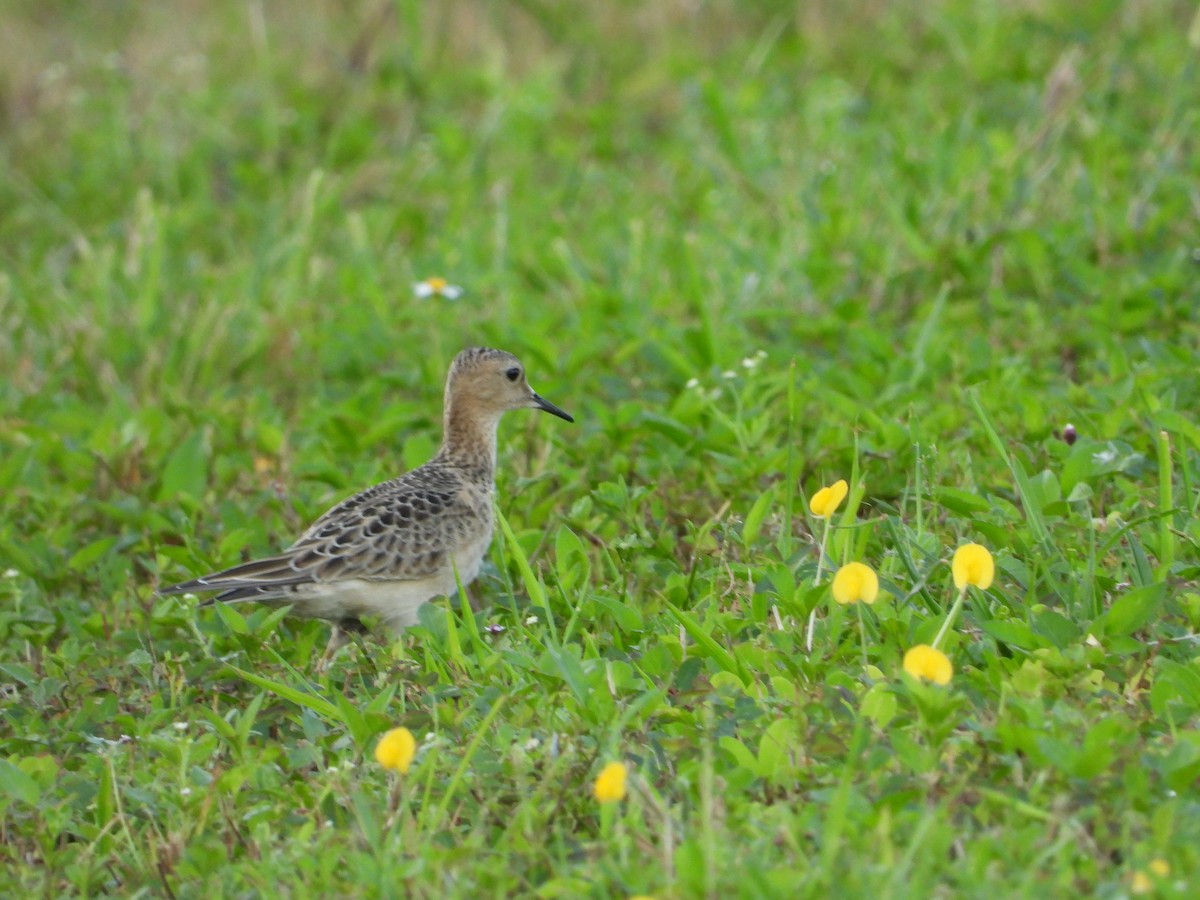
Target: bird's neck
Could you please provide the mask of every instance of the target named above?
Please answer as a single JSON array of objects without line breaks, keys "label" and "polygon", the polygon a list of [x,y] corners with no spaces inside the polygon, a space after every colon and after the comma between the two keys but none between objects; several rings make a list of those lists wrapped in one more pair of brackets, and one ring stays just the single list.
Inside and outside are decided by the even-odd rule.
[{"label": "bird's neck", "polygon": [[482,416],[473,411],[461,410],[451,403],[447,403],[444,416],[444,431],[441,449],[438,455],[445,461],[473,472],[490,481],[494,478],[497,455],[497,432],[500,414]]}]

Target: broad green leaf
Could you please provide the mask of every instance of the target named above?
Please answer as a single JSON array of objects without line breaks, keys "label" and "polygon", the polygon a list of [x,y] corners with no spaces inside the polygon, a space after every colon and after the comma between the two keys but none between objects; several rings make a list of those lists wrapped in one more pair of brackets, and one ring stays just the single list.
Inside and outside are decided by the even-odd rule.
[{"label": "broad green leaf", "polygon": [[935,492],[935,498],[937,502],[951,511],[963,515],[985,512],[990,508],[990,504],[986,499],[966,490],[949,487],[940,487]]},{"label": "broad green leaf", "polygon": [[1041,648],[1047,646],[1047,642],[1042,638],[1034,633],[1028,624],[1019,620],[992,620],[982,623],[981,627],[984,632],[998,641],[1021,649],[1030,650]]},{"label": "broad green leaf", "polygon": [[210,448],[207,429],[200,429],[192,433],[170,454],[165,465],[157,497],[158,502],[172,501],[183,495],[198,499],[203,498],[208,483],[208,464],[210,456]]},{"label": "broad green leaf", "polygon": [[1091,629],[1093,634],[1103,634],[1110,637],[1125,636],[1142,627],[1154,617],[1165,596],[1166,585],[1160,582],[1133,589],[1118,597],[1107,611],[1095,620]]},{"label": "broad green leaf", "polygon": [[36,781],[17,766],[5,759],[0,759],[0,791],[10,798],[32,806],[37,803],[41,795],[41,791]]},{"label": "broad green leaf", "polygon": [[77,572],[83,571],[89,568],[112,548],[118,540],[118,536],[110,536],[93,542],[82,548],[73,555],[67,564],[70,569]]},{"label": "broad green leaf", "polygon": [[871,720],[877,728],[885,729],[895,716],[898,708],[898,702],[895,694],[891,687],[883,683],[877,683],[870,688],[863,697],[860,703],[860,711],[862,715]]}]

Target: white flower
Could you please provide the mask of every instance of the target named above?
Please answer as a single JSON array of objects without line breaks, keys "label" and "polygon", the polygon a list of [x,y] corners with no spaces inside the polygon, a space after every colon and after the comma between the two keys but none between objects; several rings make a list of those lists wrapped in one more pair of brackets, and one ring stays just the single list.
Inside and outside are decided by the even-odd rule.
[{"label": "white flower", "polygon": [[463,293],[463,287],[449,283],[445,278],[434,276],[413,284],[414,295],[421,299],[425,299],[436,296],[449,300],[457,300]]},{"label": "white flower", "polygon": [[7,579],[14,579],[20,576],[20,572],[14,568],[6,568],[3,573],[3,577]]},{"label": "white flower", "polygon": [[752,356],[744,358],[741,362],[741,364],[744,368],[752,370],[757,367],[762,360],[765,359],[767,354],[763,350],[759,350]]},{"label": "white flower", "polygon": [[737,378],[737,372],[733,370],[727,370],[722,373],[722,377],[728,380]]},{"label": "white flower", "polygon": [[192,789],[189,787],[185,787],[180,790],[180,796],[185,797],[189,797],[192,793]]},{"label": "white flower", "polygon": [[534,625],[539,622],[539,617],[535,615],[531,615],[526,618],[524,624],[528,626]]},{"label": "white flower", "polygon": [[189,725],[186,721],[178,721],[173,723],[173,727],[176,731],[183,732],[188,729]]},{"label": "white flower", "polygon": [[697,378],[693,377],[688,380],[686,384],[686,388],[691,389],[695,389],[700,386],[700,382]]}]

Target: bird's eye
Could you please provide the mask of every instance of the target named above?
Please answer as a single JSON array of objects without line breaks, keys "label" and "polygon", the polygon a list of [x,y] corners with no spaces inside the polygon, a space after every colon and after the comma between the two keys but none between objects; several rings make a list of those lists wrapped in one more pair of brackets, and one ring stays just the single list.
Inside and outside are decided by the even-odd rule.
[{"label": "bird's eye", "polygon": [[514,367],[507,370],[505,374],[510,382],[516,382],[520,376],[521,371],[518,367]]}]

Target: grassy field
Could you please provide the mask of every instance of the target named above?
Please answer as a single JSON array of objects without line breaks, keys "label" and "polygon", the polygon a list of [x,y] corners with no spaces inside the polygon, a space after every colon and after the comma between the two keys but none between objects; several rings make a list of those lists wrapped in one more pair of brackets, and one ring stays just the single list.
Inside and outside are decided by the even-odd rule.
[{"label": "grassy field", "polygon": [[[1200,14],[1191,0],[864,0],[803,3],[279,2],[79,3],[8,0],[0,11],[0,888],[2,896],[927,897],[1194,895],[1200,862]],[[507,522],[469,604],[438,600],[400,641],[367,640],[318,670],[327,629],[251,605],[202,610],[155,587],[282,547],[332,502],[425,461],[439,441],[442,381],[453,354],[476,343],[520,354],[537,389],[578,421],[514,412],[501,425],[499,507]],[[990,549],[997,575],[986,591],[973,587],[942,645],[955,671],[944,687],[906,674],[904,653],[936,638],[956,597],[950,556],[967,541]],[[853,560],[879,573],[877,601],[843,606],[830,597],[831,573]],[[380,735],[407,726],[420,746],[408,774],[384,771],[373,756]],[[839,478],[850,482],[820,559],[824,527],[808,499]],[[602,767],[628,766],[627,797],[600,805],[591,792]],[[458,301],[415,298],[413,283],[437,274],[466,289]]]}]

